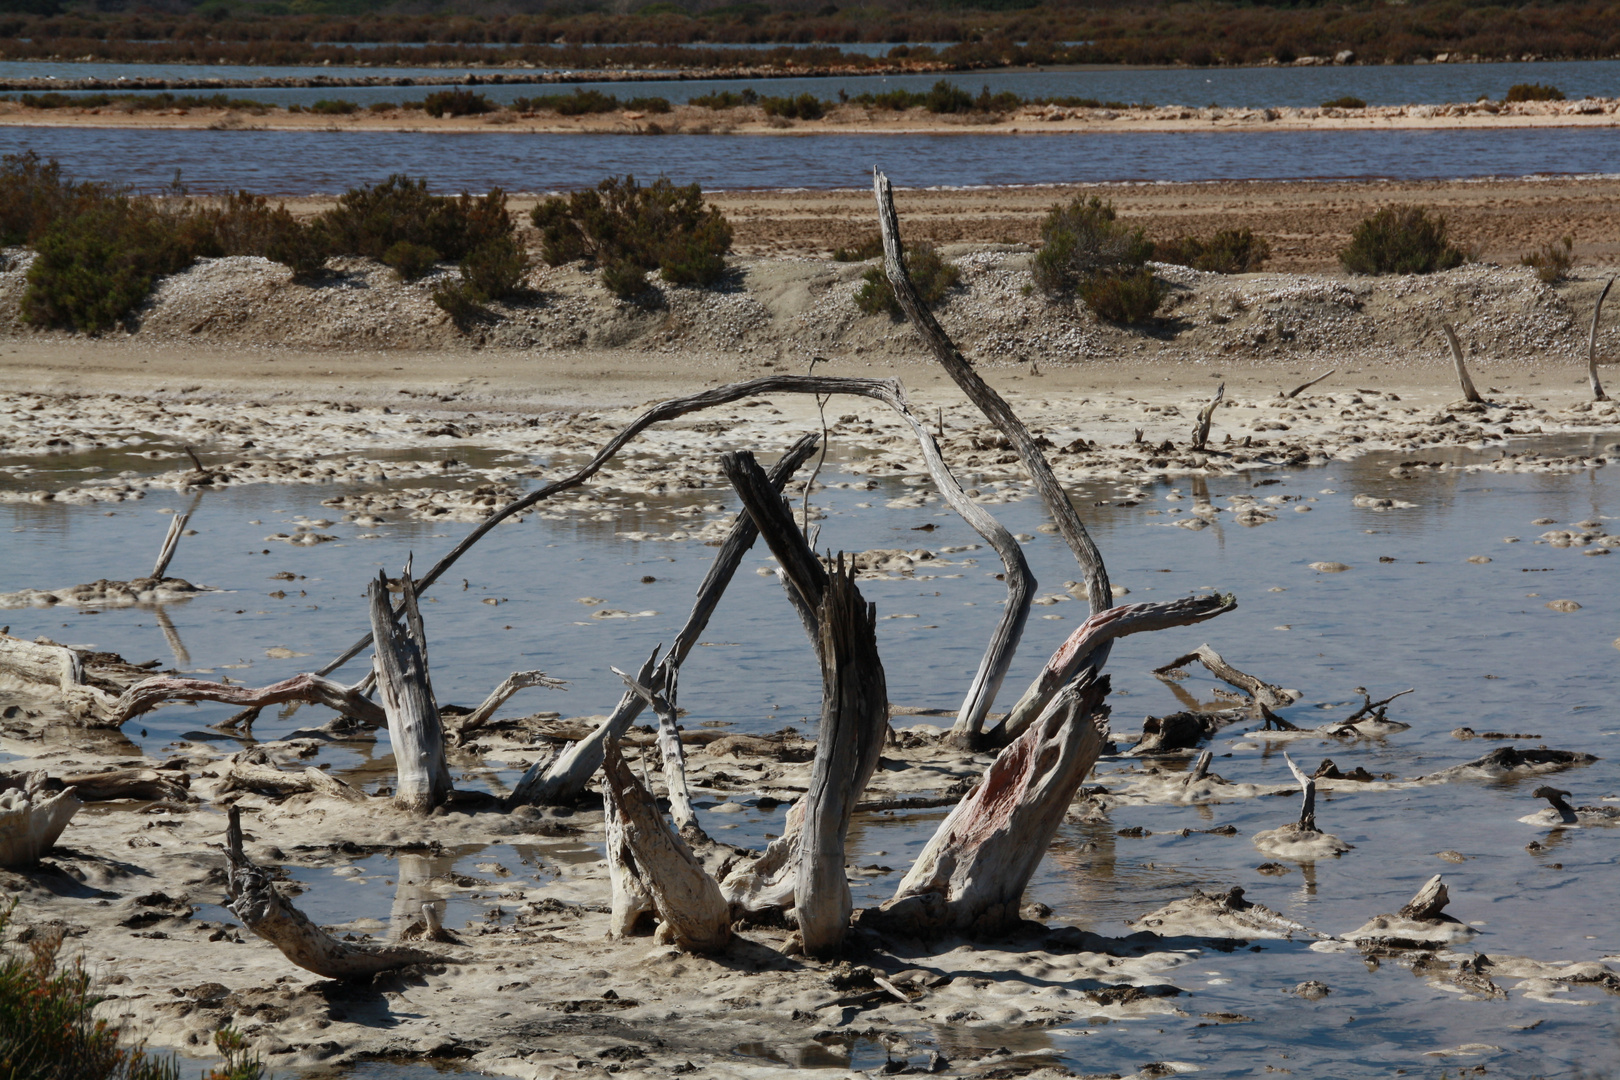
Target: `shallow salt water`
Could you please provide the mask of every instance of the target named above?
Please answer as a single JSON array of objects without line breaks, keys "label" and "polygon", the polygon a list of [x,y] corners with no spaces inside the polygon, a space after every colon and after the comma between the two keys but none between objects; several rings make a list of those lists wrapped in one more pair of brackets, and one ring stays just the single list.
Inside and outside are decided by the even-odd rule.
[{"label": "shallow salt water", "polygon": [[[1145,485],[1103,482],[1072,491],[1118,583],[1145,601],[1211,588],[1237,593],[1241,608],[1208,624],[1121,640],[1112,657],[1114,729],[1126,742],[1143,718],[1183,707],[1150,670],[1208,641],[1237,667],[1305,694],[1280,715],[1305,728],[1349,715],[1362,685],[1379,698],[1413,686],[1389,711],[1412,728],[1377,740],[1298,739],[1269,745],[1236,724],[1213,739],[1214,770],[1232,782],[1287,783],[1282,749],[1309,771],[1320,759],[1409,778],[1473,759],[1505,743],[1454,739],[1455,727],[1537,734],[1519,745],[1590,751],[1602,760],[1546,779],[1319,796],[1319,824],[1356,846],[1343,856],[1264,877],[1251,835],[1295,818],[1297,798],[1257,798],[1202,807],[1122,806],[1103,824],[1066,822],[1028,892],[1060,921],[1119,936],[1128,921],[1197,889],[1246,888],[1249,897],[1317,930],[1341,934],[1404,903],[1430,874],[1445,873],[1453,915],[1478,926],[1475,951],[1564,962],[1620,955],[1620,828],[1538,829],[1515,820],[1543,805],[1528,794],[1543,781],[1573,791],[1577,805],[1620,794],[1620,714],[1613,691],[1620,609],[1616,560],[1534,542],[1545,529],[1620,517],[1620,480],[1612,470],[1518,475],[1433,471],[1392,479],[1398,455],[1382,453],[1322,468]],[[1428,1075],[1483,1064],[1496,1076],[1554,1076],[1601,1069],[1616,1058],[1620,999],[1583,986],[1541,1003],[1511,989],[1507,1002],[1464,1001],[1394,961],[1311,951],[1305,941],[1265,941],[1227,954],[1208,949],[1173,975],[1186,1016],[1043,1028],[939,1030],[938,1048],[1005,1046],[1025,1063],[1056,1060],[1079,1072],[1128,1072],[1154,1060],[1191,1064],[1211,1076],[1252,1076],[1268,1066],[1308,1076]],[[607,713],[621,692],[607,664],[629,667],[676,631],[713,551],[697,543],[628,541],[615,533],[669,530],[673,500],[652,501],[612,522],[531,520],[495,530],[434,589],[424,605],[438,699],[471,706],[510,670],[537,667],[570,682],[567,692],[525,691],[505,709]],[[0,611],[12,632],[116,651],[183,667],[261,685],[322,664],[364,630],[364,582],[381,567],[395,574],[410,551],[421,569],[472,527],[414,522],[366,529],[334,524],[339,541],[302,549],[263,540],[299,517],[333,519],[328,486],[254,487],[209,492],[199,501],[171,572],[233,591],[195,599],[155,609]],[[761,546],[750,553],[681,679],[687,725],[726,721],[734,731],[813,730],[820,675]],[[985,548],[946,555],[911,578],[864,580],[895,704],[949,710],[958,705],[1004,594],[995,557]],[[168,522],[161,508],[187,509],[192,497],[156,493],[117,508],[0,504],[0,526],[11,530],[0,591],[145,573]],[[821,548],[943,548],[978,540],[940,503],[886,505],[932,488],[838,473],[835,457],[821,479],[857,485],[818,491]],[[323,924],[390,919],[405,861],[371,855],[342,870],[295,868],[300,904]],[[857,905],[885,899],[945,811],[861,816],[850,836]],[[566,839],[445,852],[447,869],[482,881],[543,883],[567,860],[598,858],[595,846]],[[1032,499],[990,507],[1026,544],[1041,596],[1061,595],[1075,565]],[[1085,611],[1069,599],[1033,608],[1022,651],[999,702],[1006,707]],[[170,706],[127,725],[125,734],[151,754],[183,739],[211,738],[228,705]],[[1277,521],[1248,529],[1227,520],[1199,532],[1169,526],[1196,496],[1276,498]],[[142,457],[109,454],[6,461],[36,470],[4,481],[24,489],[61,485],[85,467],[153,469]],[[780,828],[785,806],[763,811],[740,794],[741,813],[699,812],[718,839],[755,846]],[[386,739],[374,750],[351,745],[324,756],[334,770],[374,784],[387,768]],[[446,897],[451,927],[488,918],[477,888]],[[326,718],[316,709],[258,720],[256,735],[270,739]],[[1613,434],[1534,443],[1546,451],[1600,453]],[[837,1062],[792,1058],[739,1036],[739,1056],[813,1066]],[[1089,782],[1119,787],[1134,760],[1108,758]],[[420,1080],[419,1067],[373,1063],[353,1076]],[[1381,512],[1354,508],[1353,495],[1397,496],[1415,507]],[[864,1069],[884,1063],[880,1045],[857,1045],[850,1064]],[[1207,703],[1216,684],[1199,670],[1180,689]],[[1333,988],[1316,1003],[1288,993],[1309,978]],[[1466,1057],[1424,1057],[1465,1043],[1494,1047]],[[1568,615],[1544,607],[1561,598],[1583,605]],[[1467,450],[1424,456],[1427,461],[1467,461]],[[1176,832],[1234,825],[1236,836]],[[1311,570],[1319,560],[1349,565],[1341,574]],[[737,505],[721,488],[693,498]],[[948,719],[896,716],[896,727]],[[641,617],[591,619],[606,607]],[[442,483],[477,482],[452,469]],[[1215,1022],[1221,1012],[1254,1022]]]}]

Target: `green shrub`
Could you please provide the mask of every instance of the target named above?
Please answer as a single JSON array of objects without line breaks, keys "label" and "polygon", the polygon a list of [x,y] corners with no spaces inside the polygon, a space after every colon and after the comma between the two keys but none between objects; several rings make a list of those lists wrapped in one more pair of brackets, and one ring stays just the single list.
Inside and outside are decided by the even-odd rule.
[{"label": "green shrub", "polygon": [[1346,95],[1323,103],[1321,107],[1325,109],[1329,108],[1348,109],[1365,109],[1367,105],[1366,101],[1353,95]]},{"label": "green shrub", "polygon": [[793,97],[765,97],[758,100],[767,116],[789,119],[814,120],[821,118],[825,113],[825,104],[809,92]]},{"label": "green shrub", "polygon": [[566,116],[586,115],[616,111],[622,106],[616,97],[594,89],[583,90],[577,89],[569,95],[544,95],[532,98],[522,97],[514,99],[512,106],[515,111],[526,112],[551,111]]},{"label": "green shrub", "polygon": [[1077,196],[1069,206],[1054,206],[1041,225],[1043,246],[1034,259],[1032,274],[1036,285],[1050,295],[1074,294],[1085,280],[1096,274],[1132,270],[1141,267],[1153,253],[1153,245],[1139,228],[1129,228],[1118,222],[1112,205],[1096,196]]},{"label": "green shrub", "polygon": [[335,100],[319,99],[307,108],[312,113],[326,115],[348,115],[357,112],[360,107],[357,103],[339,99]]},{"label": "green shrub", "polygon": [[759,95],[752,88],[745,88],[739,92],[721,91],[690,98],[688,104],[713,110],[726,110],[742,106],[751,106],[759,102]]},{"label": "green shrub", "polygon": [[625,102],[625,108],[632,111],[638,111],[654,114],[668,114],[672,108],[670,102],[665,98],[658,96],[650,97],[637,97]]},{"label": "green shrub", "polygon": [[498,107],[484,95],[460,88],[431,93],[423,100],[422,107],[433,117],[472,115],[490,113]]},{"label": "green shrub", "polygon": [[[907,270],[915,290],[926,306],[933,307],[960,279],[960,269],[953,264],[945,262],[932,245],[926,242],[917,242],[904,253]],[[854,296],[857,309],[868,315],[887,313],[896,319],[903,315],[884,267],[869,267],[862,275],[863,284]]]},{"label": "green shrub", "polygon": [[[59,957],[64,935],[60,929],[37,929],[23,952],[10,942],[0,952],[0,1076],[10,1080],[177,1080],[181,1073],[178,1059],[152,1057],[140,1043],[120,1046],[123,1031],[91,1015],[103,999],[94,993],[91,979],[80,958],[65,964]],[[203,1080],[263,1080],[263,1065],[246,1053],[246,1044],[236,1032],[224,1028],[215,1035],[216,1045],[225,1056],[223,1065],[210,1071]],[[14,905],[0,906],[0,938],[7,934]]]},{"label": "green shrub", "polygon": [[267,244],[264,256],[289,267],[296,281],[307,281],[320,277],[325,273],[328,248],[325,236],[318,226],[292,221],[286,229],[276,234]]},{"label": "green shrub", "polygon": [[469,253],[462,261],[460,267],[464,282],[474,290],[477,298],[483,300],[504,299],[519,292],[531,266],[528,254],[514,236],[506,235],[489,241]]},{"label": "green shrub", "polygon": [[884,252],[881,232],[872,232],[851,248],[839,247],[833,253],[834,260],[840,262],[858,262],[882,256]]},{"label": "green shrub", "polygon": [[53,222],[36,243],[37,257],[27,273],[28,284],[22,302],[24,319],[38,326],[71,327],[87,334],[106,330],[128,314],[148,295],[156,278],[182,270],[194,260],[193,250],[147,202],[116,195]]},{"label": "green shrub", "polygon": [[972,95],[946,80],[938,80],[925,96],[924,105],[929,112],[937,114],[953,114],[971,111],[974,107],[974,99]]},{"label": "green shrub", "polygon": [[430,249],[435,255],[429,262],[461,259],[486,244],[512,234],[512,221],[506,209],[506,194],[497,187],[484,196],[461,195],[454,198],[430,194],[424,181],[396,173],[380,184],[351,189],[339,198],[338,205],[320,215],[312,225],[328,253],[366,256],[387,262],[387,253],[401,242]]},{"label": "green shrub", "polygon": [[1146,266],[1137,269],[1094,273],[1080,283],[1078,293],[1087,306],[1102,319],[1121,324],[1144,323],[1152,318],[1163,298],[1164,286]]},{"label": "green shrub", "polygon": [[1565,279],[1574,261],[1572,236],[1566,235],[1558,241],[1546,243],[1539,249],[1526,254],[1521,258],[1521,265],[1535,269],[1538,279],[1549,285]]},{"label": "green shrub", "polygon": [[376,113],[383,113],[395,110],[400,107],[396,103],[390,102],[374,102],[367,107],[369,112]]},{"label": "green shrub", "polygon": [[438,252],[433,248],[407,240],[401,240],[387,248],[380,259],[383,263],[396,271],[404,281],[414,281],[429,273],[438,259]]},{"label": "green shrub", "polygon": [[1188,235],[1155,243],[1152,257],[1155,261],[1187,266],[1201,271],[1228,274],[1246,273],[1259,270],[1271,254],[1269,244],[1264,238],[1254,236],[1249,228],[1234,230],[1219,230],[1208,240]]},{"label": "green shrub", "polygon": [[60,166],[56,160],[42,161],[33,150],[21,154],[7,155],[0,159],[0,247],[33,242],[57,219],[104,197],[109,193],[103,186],[91,183],[75,184],[63,178]]},{"label": "green shrub", "polygon": [[1520,83],[1510,87],[1505,97],[1506,102],[1546,101],[1562,101],[1566,99],[1565,94],[1555,86],[1536,83]]},{"label": "green shrub", "polygon": [[464,283],[452,284],[446,283],[434,289],[430,295],[433,303],[448,314],[457,327],[464,330],[474,322],[488,318],[490,313],[477,298],[474,291]]},{"label": "green shrub", "polygon": [[530,219],[542,235],[541,258],[553,267],[585,258],[601,268],[603,282],[616,296],[634,296],[644,288],[644,274],[657,269],[667,282],[710,285],[723,274],[732,236],[730,226],[716,207],[703,205],[701,188],[696,183],[679,188],[662,176],[651,185],[640,186],[632,176],[605,179],[597,188],[542,200],[533,211]]},{"label": "green shrub", "polygon": [[1359,223],[1353,231],[1351,241],[1339,254],[1340,263],[1349,273],[1374,275],[1391,274],[1421,274],[1451,269],[1467,261],[1467,253],[1449,242],[1445,219],[1414,206],[1385,207]]}]

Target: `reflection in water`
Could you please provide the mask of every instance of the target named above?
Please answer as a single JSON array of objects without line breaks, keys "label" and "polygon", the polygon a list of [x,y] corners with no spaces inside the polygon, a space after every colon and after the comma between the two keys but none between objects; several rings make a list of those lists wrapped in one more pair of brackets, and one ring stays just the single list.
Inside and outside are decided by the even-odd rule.
[{"label": "reflection in water", "polygon": [[183,671],[191,667],[191,657],[182,640],[177,629],[168,614],[164,604],[154,605],[154,613],[164,637],[175,659],[175,666]]}]

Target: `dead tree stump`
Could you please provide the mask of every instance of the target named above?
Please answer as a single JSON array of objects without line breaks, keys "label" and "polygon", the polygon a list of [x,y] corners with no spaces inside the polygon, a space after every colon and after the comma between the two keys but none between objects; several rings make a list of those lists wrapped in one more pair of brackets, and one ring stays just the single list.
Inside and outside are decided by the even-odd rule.
[{"label": "dead tree stump", "polygon": [[445,739],[441,720],[429,679],[427,643],[408,566],[402,581],[404,626],[396,618],[389,600],[386,575],[381,572],[369,587],[370,613],[375,646],[374,665],[396,763],[395,805],[402,810],[428,812],[446,800],[452,785],[445,759]]}]

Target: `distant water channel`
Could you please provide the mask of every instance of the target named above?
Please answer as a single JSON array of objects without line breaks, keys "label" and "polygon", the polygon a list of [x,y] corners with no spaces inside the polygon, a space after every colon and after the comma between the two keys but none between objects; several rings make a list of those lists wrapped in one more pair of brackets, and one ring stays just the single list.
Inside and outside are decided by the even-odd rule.
[{"label": "distant water channel", "polygon": [[627,135],[302,131],[240,131],[0,127],[0,154],[31,150],[60,160],[71,175],[153,190],[171,183],[177,168],[192,191],[216,192],[240,189],[279,195],[334,193],[402,171],[425,177],[438,190],[548,191],[593,186],[606,175],[668,176],[679,183],[699,182],[705,189],[860,187],[868,184],[875,164],[903,188],[1074,183],[1340,179],[1432,179],[1603,174],[1620,170],[1620,129],[1417,130],[1318,132],[1234,131],[1191,133],[1146,133],[763,136],[697,135],[642,137]]},{"label": "distant water channel", "polygon": [[[1350,94],[1375,105],[1463,102],[1485,96],[1500,100],[1512,84],[1534,82],[1557,85],[1570,98],[1620,95],[1620,60],[1570,62],[1184,69],[1138,68],[1063,68],[951,73],[943,76],[975,92],[982,86],[1027,97],[1088,97],[1108,101],[1231,107],[1312,106]],[[362,67],[80,63],[0,61],[0,79],[215,79],[384,77],[389,78],[445,77],[463,73],[485,79],[500,73],[533,74],[529,69],[429,67]],[[942,75],[852,76],[742,80],[655,80],[633,83],[578,83],[610,92],[664,96],[672,102],[749,84],[768,95],[811,93],[831,100],[842,90],[851,95],[897,88],[925,89]],[[423,95],[419,88],[375,88],[243,90],[232,93],[278,104],[309,103],[320,97],[339,96],[363,103]],[[481,87],[495,100],[556,91],[532,86]]]},{"label": "distant water channel", "polygon": [[[1413,687],[1390,711],[1411,730],[1362,741],[1310,738],[1288,744],[1294,760],[1412,777],[1472,759],[1502,744],[1453,738],[1453,728],[1535,733],[1519,743],[1589,751],[1602,760],[1553,779],[1583,805],[1620,793],[1620,721],[1613,680],[1620,588],[1613,561],[1533,543],[1547,525],[1620,518],[1620,474],[1612,467],[1566,474],[1497,475],[1428,470],[1407,481],[1389,476],[1400,455],[1377,454],[1320,468],[1145,485],[1098,483],[1074,489],[1115,580],[1142,601],[1213,589],[1237,593],[1240,609],[1206,625],[1125,639],[1113,652],[1114,728],[1123,734],[1182,705],[1148,670],[1208,640],[1238,666],[1305,694],[1281,715],[1310,729],[1353,712],[1362,685],[1379,697]],[[1545,830],[1515,820],[1539,807],[1530,782],[1454,783],[1381,795],[1340,791],[1319,801],[1318,820],[1356,850],[1268,878],[1248,837],[1293,818],[1293,799],[1243,799],[1206,807],[1122,807],[1103,823],[1066,822],[1030,889],[1058,918],[1107,934],[1190,890],[1244,886],[1250,897],[1310,926],[1340,934],[1402,904],[1431,873],[1445,872],[1455,915],[1482,930],[1472,946],[1485,954],[1567,962],[1620,955],[1616,829]],[[1263,1063],[1304,1076],[1439,1075],[1444,1060],[1422,1056],[1472,1043],[1467,1063],[1512,1077],[1577,1075],[1612,1058],[1620,1019],[1615,997],[1588,986],[1542,1001],[1511,987],[1506,1001],[1464,1001],[1396,964],[1310,951],[1305,941],[1264,941],[1258,951],[1208,952],[1174,975],[1186,1015],[1045,1029],[940,1029],[936,1040],[949,1057],[965,1044],[1004,1045],[1088,1073],[1129,1073],[1154,1060],[1187,1063],[1209,1078],[1252,1077]],[[668,528],[682,499],[668,498],[609,522],[532,520],[492,532],[424,606],[440,701],[472,704],[510,670],[537,667],[569,680],[568,692],[528,691],[508,708],[605,713],[621,692],[607,665],[632,663],[678,626],[714,551],[698,543],[631,540],[622,533]],[[300,549],[263,541],[298,515],[322,516],[331,488],[253,486],[206,493],[173,565],[175,574],[229,589],[165,609],[7,610],[13,634],[50,637],[261,685],[320,664],[364,627],[363,580],[414,553],[421,566],[472,527],[403,521],[362,540],[355,525],[334,525],[338,541]],[[815,665],[761,548],[750,553],[682,677],[689,723],[723,721],[750,733],[813,724],[821,689]],[[905,705],[951,709],[966,685],[1005,592],[984,549],[947,555],[925,574],[860,583],[879,613],[878,637],[892,700]],[[132,572],[148,564],[179,498],[156,491],[107,515],[102,505],[0,504],[8,556],[0,589],[57,586]],[[936,502],[888,506],[914,490],[895,476],[874,489],[821,491],[823,545],[850,550],[968,544],[977,538]],[[856,883],[858,906],[887,897],[944,811],[862,818],[851,837],[852,861],[895,868]],[[300,868],[301,903],[323,921],[387,916],[393,892],[386,858],[362,863],[363,880]],[[158,756],[181,740],[240,745],[211,728],[232,706],[169,706],[126,726],[125,735]],[[1025,545],[1044,595],[1075,575],[1075,564],[1032,500],[992,508]],[[1201,531],[1167,527],[1194,494],[1217,503],[1249,493],[1311,508],[1250,529],[1227,520]],[[599,856],[572,839],[566,845],[450,852],[458,869],[498,861],[518,883],[543,884],[565,863]],[[134,453],[12,458],[8,487],[56,487],[94,469],[154,468]],[[1287,782],[1285,763],[1238,724],[1215,737],[1216,771],[1232,782]],[[1084,613],[1074,600],[1035,608],[1002,707]],[[742,812],[706,815],[705,826],[738,843],[760,845],[785,812],[739,791]],[[373,760],[350,749],[326,750],[317,762],[368,784],[387,768],[385,740]],[[306,709],[262,716],[253,734],[268,739],[320,720]],[[1602,454],[1614,433],[1560,439],[1556,452]],[[1353,505],[1363,492],[1417,504],[1383,513]],[[1305,1002],[1288,991],[1312,978],[1333,988],[1322,1002]],[[643,616],[596,622],[579,597]],[[426,1073],[375,1064],[356,1076],[416,1080]],[[1216,687],[1200,673],[1181,688],[1207,703]],[[1096,782],[1116,786],[1125,759],[1101,764]],[[856,1048],[857,1068],[881,1066],[881,1046]],[[752,1043],[737,1050],[770,1064],[775,1050]],[[1205,1024],[1209,1014],[1240,1014],[1256,1023]],[[453,909],[453,925],[484,915],[473,906]],[[1553,598],[1580,602],[1572,615],[1547,609]],[[1317,559],[1346,563],[1344,573],[1317,573]]]}]

